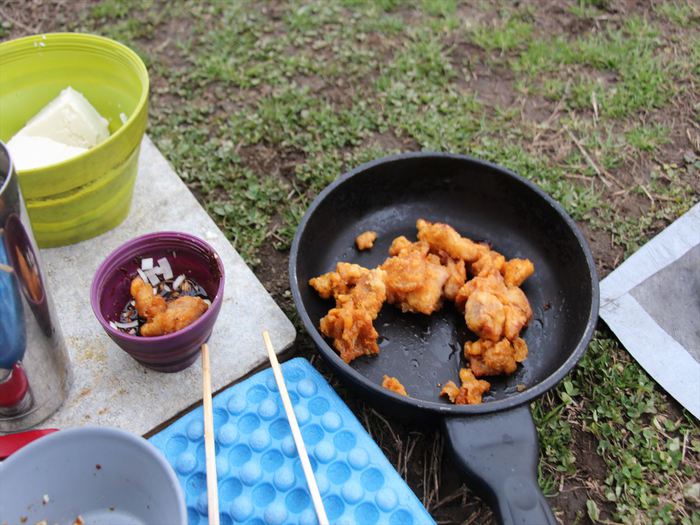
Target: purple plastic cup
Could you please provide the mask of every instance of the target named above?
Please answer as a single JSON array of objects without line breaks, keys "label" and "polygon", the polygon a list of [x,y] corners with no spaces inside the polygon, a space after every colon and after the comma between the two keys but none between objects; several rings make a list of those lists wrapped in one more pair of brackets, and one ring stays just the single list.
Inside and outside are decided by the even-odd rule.
[{"label": "purple plastic cup", "polygon": [[[175,372],[185,369],[197,359],[201,345],[207,341],[210,336],[223,301],[224,278],[224,268],[220,257],[208,243],[192,235],[178,232],[158,232],[141,236],[129,241],[112,252],[99,267],[92,282],[91,293],[91,303],[94,314],[109,337],[131,356],[146,367],[163,372]],[[192,324],[174,333],[155,337],[146,337],[130,335],[112,327],[109,322],[119,320],[119,315],[130,298],[130,282],[137,274],[141,258],[153,257],[154,261],[166,256],[175,275],[184,274],[195,281],[205,289],[211,301],[211,305],[203,315]]]}]

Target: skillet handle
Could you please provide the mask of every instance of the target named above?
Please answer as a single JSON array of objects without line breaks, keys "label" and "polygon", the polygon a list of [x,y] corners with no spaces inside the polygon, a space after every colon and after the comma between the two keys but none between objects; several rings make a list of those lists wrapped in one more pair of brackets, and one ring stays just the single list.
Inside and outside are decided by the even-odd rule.
[{"label": "skillet handle", "polygon": [[447,417],[442,421],[447,443],[459,465],[475,488],[491,505],[500,523],[504,525],[558,525],[537,483],[537,464],[539,449],[536,429],[528,405],[522,405],[513,409],[491,414],[461,417]]}]

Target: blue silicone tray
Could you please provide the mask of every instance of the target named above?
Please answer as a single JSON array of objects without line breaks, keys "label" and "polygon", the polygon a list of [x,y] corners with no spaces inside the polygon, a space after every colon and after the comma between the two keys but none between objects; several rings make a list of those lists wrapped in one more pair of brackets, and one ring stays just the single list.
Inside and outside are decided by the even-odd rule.
[{"label": "blue silicone tray", "polygon": [[[317,523],[301,466],[271,369],[267,369],[217,395],[213,401],[221,524],[274,525],[291,524],[312,525]],[[306,359],[296,358],[281,365],[284,376],[330,522],[334,524],[387,525],[419,525],[435,523],[411,490],[401,478],[346,405]],[[189,525],[208,524],[202,410],[200,406],[149,439],[163,453],[175,470],[185,494]]]}]

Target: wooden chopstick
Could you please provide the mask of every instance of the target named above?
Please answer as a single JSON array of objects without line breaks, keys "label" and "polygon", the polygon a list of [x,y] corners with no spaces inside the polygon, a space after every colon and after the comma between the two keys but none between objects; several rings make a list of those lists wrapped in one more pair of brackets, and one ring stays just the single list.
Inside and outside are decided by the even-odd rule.
[{"label": "wooden chopstick", "polygon": [[321,498],[320,494],[300,431],[279,363],[267,331],[263,331],[262,335],[267,349],[268,355],[288,420],[307,483],[316,514],[320,525],[328,525],[329,523]]},{"label": "wooden chopstick", "polygon": [[208,346],[205,342],[201,347],[203,382],[203,404],[204,426],[204,439],[205,445],[207,492],[209,525],[219,525],[220,521],[219,512],[217,478],[214,436],[211,383],[210,363]]}]

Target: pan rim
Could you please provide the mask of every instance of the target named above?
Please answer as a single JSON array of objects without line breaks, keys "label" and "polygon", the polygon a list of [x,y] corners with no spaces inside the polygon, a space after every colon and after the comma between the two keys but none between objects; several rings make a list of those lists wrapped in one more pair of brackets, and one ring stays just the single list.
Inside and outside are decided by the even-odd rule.
[{"label": "pan rim", "polygon": [[[511,409],[532,401],[557,385],[578,362],[587,348],[597,324],[599,305],[599,286],[594,260],[587,242],[574,220],[569,216],[560,204],[535,184],[503,166],[463,154],[427,151],[394,154],[379,158],[362,164],[341,175],[323,189],[310,204],[298,226],[291,246],[288,272],[291,291],[296,308],[305,328],[324,358],[328,361],[335,372],[351,381],[356,385],[366,387],[373,394],[387,397],[392,401],[403,405],[407,408],[419,409],[424,412],[438,413],[443,416],[455,416],[485,414]],[[475,405],[456,405],[403,396],[392,392],[371,381],[351,366],[343,361],[323,337],[311,320],[302,300],[296,271],[300,241],[309,221],[318,207],[332,193],[350,179],[379,165],[419,158],[449,159],[500,172],[519,181],[536,194],[555,210],[572,232],[582,249],[586,264],[589,270],[591,291],[591,304],[585,329],[575,348],[564,362],[546,378],[522,392],[512,394],[503,399],[494,400]]]}]

